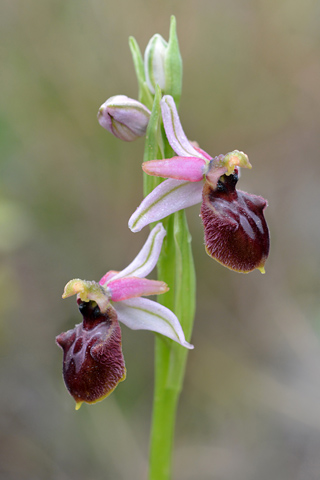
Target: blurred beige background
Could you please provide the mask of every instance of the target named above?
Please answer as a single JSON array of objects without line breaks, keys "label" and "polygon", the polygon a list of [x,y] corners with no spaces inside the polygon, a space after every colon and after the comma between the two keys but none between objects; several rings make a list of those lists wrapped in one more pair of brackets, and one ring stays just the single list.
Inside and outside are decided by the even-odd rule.
[{"label": "blurred beige background", "polygon": [[136,98],[137,87],[128,45],[128,35],[135,36],[142,50],[156,31],[168,39],[170,14],[175,14],[184,66],[184,82],[180,113],[186,134],[214,156],[238,148],[248,154],[254,169],[243,173],[238,188],[266,197],[270,204],[266,214],[271,232],[272,246],[264,277],[257,271],[245,276],[229,272],[205,254],[198,206],[188,209],[198,280],[198,306],[193,338],[195,349],[190,355],[177,423],[174,464],[174,480],[318,480],[320,476],[320,318],[319,292],[320,228],[319,216],[320,4],[314,0],[182,0],[170,1],[50,0],[2,0],[0,8],[1,41],[0,162],[0,286],[1,290],[0,325],[0,480],[140,480],[146,477],[153,380],[153,335],[148,332],[133,332],[123,327],[123,348],[129,375],[110,398],[93,407],[83,406],[77,413],[60,377],[62,353],[55,344],[55,335],[81,321],[73,299],[60,299],[65,282],[74,277],[97,280],[109,269],[122,269],[137,253],[148,233],[132,234],[126,226],[129,217],[142,198],[141,168],[143,139],[131,144],[119,142],[99,126],[95,116],[99,107],[109,96],[120,93]]}]

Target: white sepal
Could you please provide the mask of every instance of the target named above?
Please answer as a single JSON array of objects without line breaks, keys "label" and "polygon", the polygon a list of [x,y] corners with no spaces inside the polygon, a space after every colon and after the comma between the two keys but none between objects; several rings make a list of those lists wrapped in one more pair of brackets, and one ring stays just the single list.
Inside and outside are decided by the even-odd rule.
[{"label": "white sepal", "polygon": [[139,253],[131,263],[123,270],[119,272],[112,277],[112,281],[121,278],[131,276],[142,278],[146,277],[154,268],[156,266],[161,250],[163,239],[166,235],[166,231],[163,226],[162,223],[158,223],[153,229],[150,233],[144,245]]},{"label": "white sepal", "polygon": [[201,158],[207,161],[209,160],[192,146],[192,145],[186,136],[182,127],[177,110],[173,97],[169,95],[165,95],[162,99],[160,104],[162,113],[163,122],[167,137],[170,144],[172,148],[178,156],[187,157],[196,157]]},{"label": "white sepal", "polygon": [[130,218],[128,224],[131,231],[136,232],[140,231],[145,226],[153,222],[156,222],[175,212],[193,205],[200,203],[202,199],[203,182],[190,182],[182,180],[168,179],[156,187],[142,202]]},{"label": "white sepal", "polygon": [[160,304],[151,300],[143,298],[133,298],[118,303],[114,303],[114,308],[116,309],[118,316],[118,320],[123,323],[128,327],[134,330],[150,330],[161,334],[179,343],[183,346],[189,349],[193,349],[195,347],[186,341],[181,325],[176,315],[167,308]]}]

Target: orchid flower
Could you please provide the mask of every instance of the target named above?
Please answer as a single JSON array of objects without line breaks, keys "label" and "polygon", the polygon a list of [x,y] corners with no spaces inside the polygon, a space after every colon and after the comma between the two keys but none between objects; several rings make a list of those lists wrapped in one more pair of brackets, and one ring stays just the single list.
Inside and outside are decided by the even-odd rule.
[{"label": "orchid flower", "polygon": [[148,174],[168,178],[159,185],[145,198],[129,220],[129,227],[133,232],[137,232],[150,223],[158,221],[175,212],[201,202],[201,216],[204,227],[206,251],[211,256],[228,268],[244,273],[257,269],[264,273],[264,266],[269,250],[269,233],[263,212],[268,203],[264,198],[236,190],[240,167],[251,168],[247,155],[237,150],[213,158],[207,153],[190,142],[183,131],[173,98],[167,94],[161,101],[161,106],[163,122],[168,141],[177,155],[169,159],[148,161],[143,164],[143,170]]},{"label": "orchid flower", "polygon": [[162,334],[188,348],[194,348],[186,340],[178,319],[170,310],[156,302],[140,297],[165,293],[168,289],[167,285],[161,281],[150,280],[145,278],[154,268],[158,260],[166,231],[160,222],[154,227],[141,251],[129,266],[120,272],[114,271],[108,271],[98,282],[75,279],[68,282],[64,290],[63,299],[76,294],[79,309],[83,316],[83,322],[72,329],[57,336],[56,341],[63,350],[64,354],[63,363],[63,374],[66,386],[76,402],[76,409],[80,408],[83,402],[94,403],[103,399],[113,391],[120,381],[125,380],[126,372],[121,346],[121,332],[118,320],[132,329],[146,329]]}]

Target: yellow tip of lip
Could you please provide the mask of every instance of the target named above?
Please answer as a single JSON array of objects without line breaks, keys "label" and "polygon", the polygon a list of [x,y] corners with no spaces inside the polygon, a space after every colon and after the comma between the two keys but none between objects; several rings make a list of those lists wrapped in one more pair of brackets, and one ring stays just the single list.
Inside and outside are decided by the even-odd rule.
[{"label": "yellow tip of lip", "polygon": [[82,401],[80,402],[76,402],[75,409],[76,411],[79,410],[83,402]]},{"label": "yellow tip of lip", "polygon": [[266,273],[265,270],[264,266],[260,267],[258,267],[258,271],[259,269],[261,273],[264,274]]}]

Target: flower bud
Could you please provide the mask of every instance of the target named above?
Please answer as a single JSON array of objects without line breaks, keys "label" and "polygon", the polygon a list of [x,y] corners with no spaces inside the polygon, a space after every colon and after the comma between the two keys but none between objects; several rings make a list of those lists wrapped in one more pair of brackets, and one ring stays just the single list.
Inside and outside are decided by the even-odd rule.
[{"label": "flower bud", "polygon": [[151,93],[155,95],[155,88],[157,84],[163,93],[172,96],[178,106],[182,88],[182,60],[179,47],[176,29],[176,19],[171,15],[169,41],[167,43],[160,34],[155,34],[150,40],[145,51],[144,60],[144,64],[146,83]]},{"label": "flower bud", "polygon": [[206,181],[203,191],[203,200],[201,208],[201,217],[204,225],[206,250],[208,254],[227,267],[238,272],[247,273],[257,268],[264,274],[264,265],[269,253],[269,233],[263,212],[267,205],[267,201],[261,197],[235,190],[238,177],[236,168],[232,175],[222,175],[214,188]]},{"label": "flower bud", "polygon": [[98,115],[98,120],[101,126],[118,138],[125,141],[132,141],[140,137],[145,135],[150,116],[150,112],[145,105],[124,95],[117,95],[112,97],[111,97],[99,108]]},{"label": "flower bud", "polygon": [[144,62],[146,81],[148,87],[152,94],[155,94],[155,88],[158,83],[161,90],[164,91],[166,83],[165,72],[165,60],[168,44],[161,35],[155,34],[150,40],[146,48],[144,56]]},{"label": "flower bud", "polygon": [[56,337],[56,342],[63,350],[63,375],[66,386],[76,402],[76,409],[79,409],[83,402],[91,404],[102,400],[114,390],[120,381],[125,380],[126,372],[121,345],[121,332],[116,312],[110,304],[105,313],[101,313],[99,306],[94,301],[84,302],[78,298],[79,309],[83,316],[83,322],[73,329],[63,333]]}]

